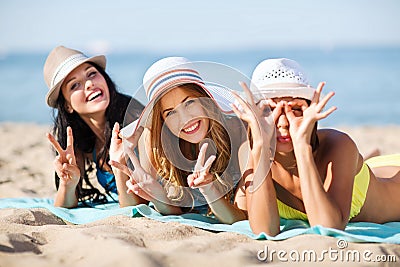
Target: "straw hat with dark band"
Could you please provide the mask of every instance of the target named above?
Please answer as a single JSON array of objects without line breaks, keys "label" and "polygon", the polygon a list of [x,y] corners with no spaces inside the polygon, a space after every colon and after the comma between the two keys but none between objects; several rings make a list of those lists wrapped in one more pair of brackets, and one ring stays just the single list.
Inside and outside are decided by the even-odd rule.
[{"label": "straw hat with dark band", "polygon": [[56,102],[59,95],[61,85],[70,72],[82,64],[86,62],[92,62],[100,66],[104,70],[106,66],[106,60],[105,56],[101,55],[92,57],[88,57],[79,51],[64,47],[65,46],[58,46],[51,51],[48,56],[45,63],[43,72],[44,74],[44,79],[49,90],[46,96],[46,103],[51,107],[56,107]]}]

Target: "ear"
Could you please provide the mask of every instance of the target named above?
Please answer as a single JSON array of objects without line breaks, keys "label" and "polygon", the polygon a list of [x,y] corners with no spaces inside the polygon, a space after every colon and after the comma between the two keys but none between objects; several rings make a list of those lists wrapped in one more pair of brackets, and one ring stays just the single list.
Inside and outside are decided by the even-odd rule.
[{"label": "ear", "polygon": [[65,103],[64,107],[67,112],[70,113],[70,114],[74,112],[73,108],[72,107],[69,103]]}]

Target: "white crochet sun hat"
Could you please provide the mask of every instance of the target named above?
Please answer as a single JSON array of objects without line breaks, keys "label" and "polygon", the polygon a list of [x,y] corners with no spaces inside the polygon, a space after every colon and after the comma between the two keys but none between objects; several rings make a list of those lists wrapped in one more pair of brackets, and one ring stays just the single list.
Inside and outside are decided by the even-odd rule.
[{"label": "white crochet sun hat", "polygon": [[233,113],[230,104],[236,101],[234,97],[231,93],[231,90],[225,87],[214,84],[210,84],[203,80],[196,68],[196,62],[192,62],[183,57],[167,57],[159,60],[149,67],[143,78],[143,86],[149,101],[146,105],[140,117],[135,121],[124,127],[121,131],[122,136],[127,137],[132,136],[137,129],[141,126],[148,128],[151,128],[152,111],[156,101],[168,91],[179,85],[188,84],[195,84],[202,88],[205,92],[215,102],[222,112],[227,113]]},{"label": "white crochet sun hat", "polygon": [[308,79],[303,69],[296,61],[285,58],[280,58],[276,59],[267,59],[258,64],[252,74],[252,83],[251,90],[257,99],[283,97],[294,97],[312,100],[315,90],[310,84]]}]

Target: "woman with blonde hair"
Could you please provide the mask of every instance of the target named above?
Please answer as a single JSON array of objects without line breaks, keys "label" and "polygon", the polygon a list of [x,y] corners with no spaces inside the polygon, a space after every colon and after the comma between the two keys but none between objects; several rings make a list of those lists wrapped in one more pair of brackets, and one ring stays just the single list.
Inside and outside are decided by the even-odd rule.
[{"label": "woman with blonde hair", "polygon": [[[226,87],[206,85],[202,79],[193,64],[183,57],[168,57],[155,62],[147,71],[144,77],[144,86],[149,100],[139,120],[130,126],[136,139],[141,135],[139,143],[140,163],[132,151],[132,146],[128,151],[133,164],[134,170],[116,162],[110,162],[113,166],[118,167],[132,177],[127,183],[129,191],[149,201],[153,202],[157,210],[164,214],[179,214],[190,211],[203,213],[210,211],[223,223],[232,223],[246,218],[246,214],[235,206],[235,194],[241,175],[239,167],[238,150],[240,145],[246,138],[245,128],[237,117],[228,115],[233,112],[228,104],[234,101],[234,97]],[[131,136],[132,132],[125,134],[122,130],[123,135]]]}]

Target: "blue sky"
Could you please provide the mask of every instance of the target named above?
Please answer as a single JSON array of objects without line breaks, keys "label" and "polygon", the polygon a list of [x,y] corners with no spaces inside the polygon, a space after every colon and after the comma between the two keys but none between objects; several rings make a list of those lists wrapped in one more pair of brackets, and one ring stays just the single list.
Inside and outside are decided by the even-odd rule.
[{"label": "blue sky", "polygon": [[161,51],[210,51],[273,47],[319,47],[329,49],[339,46],[374,46],[381,45],[400,46],[400,1],[392,0],[357,0],[315,1],[311,0],[295,1],[286,0],[272,1],[234,1],[220,0],[184,1],[171,0],[165,1],[78,0],[60,1],[34,0],[16,0],[10,1],[0,0],[0,53],[15,51],[48,51],[59,44],[97,52],[136,50]]}]

